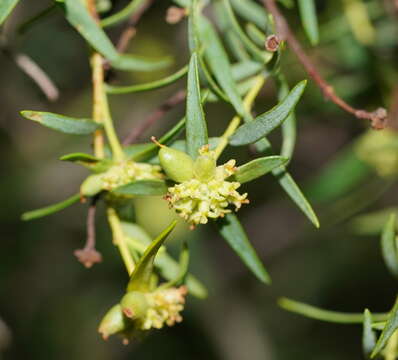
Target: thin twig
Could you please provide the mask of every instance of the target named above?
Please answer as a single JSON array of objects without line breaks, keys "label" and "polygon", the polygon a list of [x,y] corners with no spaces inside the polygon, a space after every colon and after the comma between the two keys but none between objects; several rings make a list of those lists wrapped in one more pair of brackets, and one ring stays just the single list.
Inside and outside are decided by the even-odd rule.
[{"label": "thin twig", "polygon": [[33,82],[37,85],[49,101],[56,101],[59,96],[59,91],[55,84],[45,72],[39,66],[35,61],[28,56],[24,54],[18,53],[14,53],[12,50],[5,46],[1,50],[3,54],[13,61],[27,76],[31,78]]},{"label": "thin twig", "polygon": [[122,145],[128,145],[137,141],[142,134],[150,127],[154,124],[160,119],[169,111],[177,105],[181,103],[185,100],[186,96],[186,91],[182,89],[177,92],[169,98],[151,113],[150,113],[148,117],[144,119],[141,123],[134,127],[127,137],[123,140]]},{"label": "thin twig", "polygon": [[324,78],[319,73],[309,57],[304,51],[301,45],[291,30],[286,20],[279,10],[274,0],[262,0],[265,7],[274,16],[277,33],[281,40],[285,40],[296,55],[303,66],[309,75],[321,89],[325,97],[329,99],[344,110],[352,114],[359,119],[366,119],[371,122],[371,126],[375,129],[381,129],[385,127],[387,119],[387,111],[383,108],[379,108],[372,112],[361,109],[357,109],[348,104],[336,94],[332,86],[326,82]]},{"label": "thin twig", "polygon": [[125,52],[127,48],[132,37],[135,35],[136,31],[135,27],[144,13],[146,12],[153,3],[154,0],[147,0],[130,18],[127,23],[118,40],[116,47],[119,52]]},{"label": "thin twig", "polygon": [[[116,43],[116,47],[118,52],[122,53],[126,51],[131,40],[135,36],[136,32],[136,26],[142,16],[146,11],[152,4],[154,0],[148,0],[143,3],[139,9],[131,16],[127,23],[125,27],[122,31]],[[103,64],[105,70],[108,72],[112,69],[108,60],[105,60]],[[106,74],[108,80],[109,78],[109,74]]]},{"label": "thin twig", "polygon": [[96,205],[98,197],[94,197],[88,210],[87,219],[87,236],[85,245],[83,249],[79,249],[74,251],[74,255],[77,257],[78,261],[82,263],[85,267],[90,268],[93,264],[102,262],[102,255],[95,249],[96,239],[95,225]]}]

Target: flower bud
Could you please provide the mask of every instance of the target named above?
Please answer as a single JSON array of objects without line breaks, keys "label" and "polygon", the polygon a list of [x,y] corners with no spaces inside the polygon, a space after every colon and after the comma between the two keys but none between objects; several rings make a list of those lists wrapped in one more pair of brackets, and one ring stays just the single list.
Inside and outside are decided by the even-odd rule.
[{"label": "flower bud", "polygon": [[127,328],[126,320],[123,315],[121,304],[117,304],[110,309],[106,314],[100,323],[98,331],[102,336],[106,341],[109,336],[123,331]]},{"label": "flower bud", "polygon": [[80,188],[80,191],[81,195],[86,196],[93,196],[100,192],[102,189],[102,183],[103,185],[102,178],[102,174],[95,174],[87,177],[82,184]]},{"label": "flower bud", "polygon": [[126,294],[121,300],[120,304],[123,312],[126,317],[133,319],[143,318],[146,314],[149,307],[149,305],[145,294],[137,291],[131,291]]}]

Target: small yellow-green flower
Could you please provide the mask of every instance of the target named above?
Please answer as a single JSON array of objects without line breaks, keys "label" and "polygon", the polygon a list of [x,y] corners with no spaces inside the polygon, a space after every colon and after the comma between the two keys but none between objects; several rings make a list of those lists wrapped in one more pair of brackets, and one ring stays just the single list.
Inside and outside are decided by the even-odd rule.
[{"label": "small yellow-green flower", "polygon": [[209,218],[215,219],[221,217],[231,212],[230,205],[234,205],[236,211],[244,204],[249,202],[247,198],[247,193],[241,194],[237,191],[241,184],[239,182],[226,180],[236,171],[235,160],[230,160],[226,163],[220,166],[216,166],[215,161],[215,153],[209,150],[209,146],[203,146],[199,152],[200,156],[196,160],[194,164],[192,177],[168,189],[168,193],[165,198],[169,203],[171,208],[174,208],[180,216],[190,223],[193,227],[198,224],[206,224]]},{"label": "small yellow-green flower", "polygon": [[185,299],[187,292],[186,286],[179,286],[181,287],[158,288],[151,292],[139,292],[135,291],[127,293],[122,299],[120,303],[112,307],[100,322],[99,331],[105,340],[111,335],[116,334],[122,335],[124,339],[124,343],[128,343],[129,338],[142,336],[145,332],[154,329],[162,329],[165,325],[172,326],[182,321],[181,313],[184,309]]},{"label": "small yellow-green flower", "polygon": [[161,179],[163,177],[160,166],[143,163],[139,163],[129,160],[113,166],[103,174],[101,178],[102,182],[102,186],[104,190],[112,190],[120,186],[127,184],[132,181],[139,180]]}]

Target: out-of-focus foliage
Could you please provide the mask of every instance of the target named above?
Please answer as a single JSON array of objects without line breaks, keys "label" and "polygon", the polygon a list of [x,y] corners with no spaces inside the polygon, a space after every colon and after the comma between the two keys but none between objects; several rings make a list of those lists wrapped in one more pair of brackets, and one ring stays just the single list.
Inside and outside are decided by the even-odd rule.
[{"label": "out-of-focus foliage", "polygon": [[[277,130],[269,136],[277,155],[280,147],[294,149],[288,173],[280,170],[287,162],[266,171],[254,168],[259,174],[274,173],[242,185],[242,192],[249,192],[251,204],[240,209],[239,216],[258,255],[242,259],[259,278],[272,277],[272,286],[266,287],[247,270],[211,227],[199,225],[194,232],[179,223],[167,243],[171,255],[178,260],[181,240],[187,240],[190,250],[190,270],[209,288],[206,302],[189,298],[182,323],[165,331],[153,332],[149,337],[123,348],[118,341],[103,342],[96,332],[101,316],[123,296],[128,279],[110,239],[102,207],[97,210],[97,245],[105,261],[86,271],[71,253],[84,242],[86,206],[76,205],[47,219],[20,223],[20,214],[27,209],[57,202],[74,194],[88,171],[72,163],[80,163],[92,171],[109,169],[90,154],[92,150],[86,136],[76,137],[56,133],[21,118],[18,113],[21,109],[46,110],[47,126],[68,132],[92,132],[91,123],[75,119],[91,112],[91,78],[85,43],[66,21],[59,5],[19,35],[18,26],[52,4],[48,2],[20,2],[2,26],[0,147],[2,152],[0,200],[2,231],[0,259],[0,350],[5,359],[105,359],[152,358],[233,359],[362,359],[360,324],[364,324],[364,348],[369,355],[376,339],[369,325],[379,334],[378,351],[396,328],[396,310],[387,321],[385,312],[391,308],[396,296],[396,280],[385,267],[395,270],[397,245],[391,213],[396,213],[397,189],[396,184],[395,125],[397,121],[397,12],[392,1],[345,0],[341,1],[314,1],[315,8],[303,1],[280,1],[279,5],[321,72],[341,96],[359,108],[371,109],[383,105],[390,108],[390,130],[369,133],[368,126],[324,100],[317,87],[310,81],[295,110],[297,122],[297,142],[294,147],[295,126],[291,116],[283,123],[282,137]],[[221,38],[233,63],[246,63],[243,75],[225,65],[213,27],[202,16],[187,39],[187,19],[173,26],[164,21],[170,1],[156,1],[140,22],[128,52],[147,56],[121,59],[106,40],[98,50],[107,54],[114,68],[147,70],[147,59],[165,59],[152,65],[160,68],[149,72],[117,72],[108,92],[112,93],[122,85],[143,84],[160,90],[109,97],[118,135],[124,136],[166,98],[187,83],[179,78],[186,74],[190,51],[188,41],[208,67],[209,75],[200,70],[198,78],[211,92],[201,106],[199,94],[191,93],[189,106],[196,107],[196,116],[202,119],[200,107],[204,105],[211,145],[224,130],[236,112],[244,118],[250,117],[241,98],[254,86],[240,81],[261,71],[248,59],[267,60],[254,48],[256,29],[268,34],[272,26],[271,18],[263,15],[261,3],[243,0],[215,1],[214,19],[229,35]],[[186,143],[174,141],[182,127],[183,107],[177,107],[140,138],[146,144],[128,148],[135,160],[158,163],[157,146],[149,143],[150,136],[156,135],[161,142],[183,151]],[[141,245],[127,243],[138,253],[169,224],[173,216],[162,199],[138,196],[134,201],[136,222],[149,233]],[[274,300],[281,295],[342,313],[354,313],[357,327],[318,322],[281,311]],[[60,90],[59,100],[51,104],[37,87],[20,69],[15,61],[17,54],[26,54],[44,69]],[[287,82],[292,86],[308,76],[289,49],[284,49],[279,61]],[[277,105],[277,81],[268,80],[253,109],[257,115]],[[246,147],[228,147],[220,159],[220,165],[233,157],[239,165],[249,166],[254,159]],[[179,264],[161,252],[154,265],[165,279],[175,278]],[[277,183],[295,195],[300,208],[314,224],[318,224],[312,208],[291,179],[290,174],[297,180],[320,219],[321,229],[312,228]],[[131,2],[118,0],[105,7],[104,18],[117,13]],[[205,290],[195,277],[187,276],[187,285],[200,294]],[[125,230],[130,225],[131,209],[126,207],[120,215]],[[114,26],[109,31],[110,39],[115,43],[123,26]],[[232,248],[238,246],[228,234],[236,235],[236,231],[221,228]],[[13,7],[16,2],[6,0],[0,7],[1,15]],[[203,144],[204,126],[192,129],[202,133],[202,140],[187,145],[196,148]],[[138,191],[133,182],[114,191]],[[175,59],[174,66],[162,68],[171,53]],[[72,162],[60,162],[57,158],[77,151],[84,153],[63,158]],[[42,213],[27,213],[25,217],[39,217]],[[172,80],[180,81],[166,88],[161,88]],[[224,96],[230,100],[230,105],[218,100]],[[186,118],[197,127],[200,121]],[[66,1],[65,6],[75,6],[74,1]],[[69,118],[59,118],[56,114],[68,114]],[[67,203],[79,201],[75,195]],[[131,229],[133,238],[142,239]],[[193,92],[197,78],[193,75]],[[266,273],[260,260],[268,266]],[[182,7],[189,2],[177,1]]]}]

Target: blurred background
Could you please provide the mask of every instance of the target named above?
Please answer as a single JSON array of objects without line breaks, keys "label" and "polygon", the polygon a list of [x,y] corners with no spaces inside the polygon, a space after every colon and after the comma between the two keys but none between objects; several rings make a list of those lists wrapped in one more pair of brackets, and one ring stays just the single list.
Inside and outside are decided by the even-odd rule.
[{"label": "blurred background", "polygon": [[[362,312],[366,306],[375,312],[387,311],[395,301],[396,281],[386,270],[379,248],[379,227],[357,215],[396,206],[398,190],[391,178],[382,178],[370,170],[360,181],[342,191],[329,191],[345,180],[355,177],[357,169],[349,166],[325,173],[368,127],[368,123],[357,120],[326,101],[311,80],[297,108],[298,139],[290,170],[319,214],[322,227],[318,230],[312,226],[270,175],[244,186],[252,203],[240,211],[240,218],[272,277],[273,285],[266,286],[257,281],[211,226],[200,226],[192,233],[183,226],[169,243],[178,249],[181,238],[189,238],[192,257],[192,270],[209,288],[209,297],[204,302],[189,297],[182,323],[174,327],[154,332],[141,342],[123,346],[117,337],[104,342],[97,332],[98,323],[108,308],[120,298],[127,280],[126,272],[111,241],[111,235],[101,207],[97,217],[98,247],[105,260],[87,271],[73,256],[73,251],[84,244],[87,205],[78,204],[52,216],[30,222],[20,221],[20,213],[59,201],[75,193],[88,171],[76,165],[59,161],[58,157],[71,152],[91,152],[91,138],[60,134],[23,119],[18,112],[25,109],[47,111],[81,117],[91,116],[91,86],[87,47],[75,30],[64,20],[61,11],[57,11],[21,35],[16,34],[17,25],[51,3],[44,1],[21,2],[2,30],[0,105],[0,208],[1,230],[0,257],[0,351],[4,359],[114,359],[206,359],[210,360],[275,359],[361,359],[361,326],[317,322],[282,310],[276,304],[277,297],[284,296],[332,310]],[[353,29],[347,15],[347,1],[317,1],[321,44],[311,49],[302,32],[297,8],[284,9],[291,25],[320,70],[344,99],[358,107],[372,110],[380,105],[392,109],[391,125],[396,121],[397,94],[397,36],[398,12],[393,0],[364,1],[371,23],[372,34],[364,37]],[[170,1],[155,1],[155,5],[143,16],[129,50],[135,53],[156,56],[171,54],[175,57],[174,71],[187,62],[186,20],[171,26],[164,21]],[[146,93],[112,96],[110,102],[119,135],[123,137],[153,109],[186,83],[184,79],[171,87]],[[21,71],[9,54],[26,54],[43,68],[59,89],[60,95],[57,101],[49,102],[33,81]],[[155,236],[173,216],[160,198],[137,199],[137,221]],[[233,116],[233,110],[227,104],[210,104],[205,107],[211,137],[220,134]],[[307,77],[294,55],[286,50],[282,65],[290,86]],[[161,135],[182,117],[185,108],[181,104],[141,137],[146,142],[151,135]],[[130,84],[154,80],[171,73],[173,68],[149,74],[115,73],[113,79],[115,84]],[[272,107],[276,101],[275,85],[269,80],[255,106],[258,114]],[[253,157],[245,148],[228,148],[222,159],[236,158],[240,164]],[[277,132],[270,137],[276,149],[281,140]],[[121,28],[116,26],[109,33],[113,40],[120,34]],[[116,0],[115,9],[121,9],[128,1]]]}]

